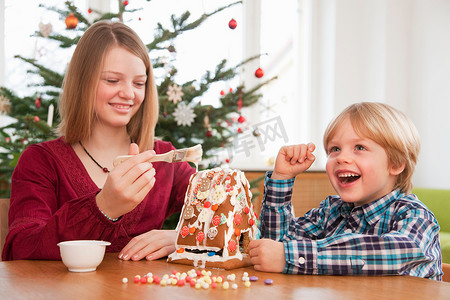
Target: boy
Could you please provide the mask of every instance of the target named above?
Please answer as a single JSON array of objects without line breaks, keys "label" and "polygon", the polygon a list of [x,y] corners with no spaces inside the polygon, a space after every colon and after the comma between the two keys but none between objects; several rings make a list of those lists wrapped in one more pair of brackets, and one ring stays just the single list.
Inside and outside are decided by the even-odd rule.
[{"label": "boy", "polygon": [[287,146],[280,148],[273,172],[268,172],[265,181],[265,190],[261,213],[261,240],[252,241],[249,246],[249,254],[256,270],[300,274],[351,275],[355,274],[374,275],[409,275],[442,280],[441,254],[438,234],[439,226],[433,214],[414,195],[410,194],[412,186],[411,179],[419,154],[420,142],[416,128],[404,114],[386,104],[365,102],[351,105],[329,124],[324,135],[324,145],[327,155],[326,172],[333,187],[338,195],[327,197],[318,208],[311,210],[302,217],[296,219],[292,213],[291,194],[296,175],[308,169],[314,161],[315,144]]}]

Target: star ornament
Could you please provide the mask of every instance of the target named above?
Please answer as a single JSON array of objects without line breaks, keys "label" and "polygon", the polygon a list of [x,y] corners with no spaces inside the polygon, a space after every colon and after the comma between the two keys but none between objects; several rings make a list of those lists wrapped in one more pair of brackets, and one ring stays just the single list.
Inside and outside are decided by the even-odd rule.
[{"label": "star ornament", "polygon": [[181,102],[181,103],[177,105],[173,114],[174,117],[177,123],[177,125],[188,126],[190,127],[194,121],[196,115],[191,107],[187,106],[184,102]]},{"label": "star ornament", "polygon": [[9,99],[2,95],[0,95],[0,114],[2,115],[6,115],[10,113],[11,109],[11,104],[9,100]]},{"label": "star ornament", "polygon": [[182,97],[184,94],[181,87],[175,84],[168,86],[167,96],[168,94],[168,100],[173,102],[175,104],[178,102],[182,101]]}]

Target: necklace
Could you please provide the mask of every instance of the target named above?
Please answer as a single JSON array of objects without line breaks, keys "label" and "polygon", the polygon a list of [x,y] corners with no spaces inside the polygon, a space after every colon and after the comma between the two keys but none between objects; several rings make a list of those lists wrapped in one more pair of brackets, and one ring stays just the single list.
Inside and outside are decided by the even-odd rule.
[{"label": "necklace", "polygon": [[108,168],[104,167],[102,167],[90,154],[83,145],[81,141],[79,141],[79,143],[85,152],[91,159],[96,165],[102,169],[104,173],[110,173],[110,169],[109,171]]}]

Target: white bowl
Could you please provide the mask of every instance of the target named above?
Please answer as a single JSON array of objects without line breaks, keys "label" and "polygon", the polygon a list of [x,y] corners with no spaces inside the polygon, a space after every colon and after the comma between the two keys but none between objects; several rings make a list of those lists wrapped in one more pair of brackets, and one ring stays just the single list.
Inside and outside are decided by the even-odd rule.
[{"label": "white bowl", "polygon": [[97,267],[102,261],[104,257],[105,252],[105,248],[111,244],[110,242],[95,240],[75,240],[71,241],[66,241],[56,244],[60,247],[60,251],[63,263],[65,264],[69,271],[74,272],[88,272],[95,271]]}]

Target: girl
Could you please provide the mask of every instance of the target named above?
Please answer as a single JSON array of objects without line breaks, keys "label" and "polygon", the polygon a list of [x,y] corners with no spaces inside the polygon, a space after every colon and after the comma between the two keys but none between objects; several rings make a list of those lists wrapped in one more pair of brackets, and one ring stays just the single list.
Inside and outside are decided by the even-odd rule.
[{"label": "girl", "polygon": [[[170,143],[154,140],[154,132],[158,116],[158,98],[152,70],[146,47],[134,31],[122,23],[101,21],[88,28],[77,45],[65,76],[59,107],[61,122],[58,128],[60,135],[58,139],[28,146],[21,156],[12,176],[11,200],[9,215],[9,230],[2,255],[3,260],[24,259],[60,259],[57,243],[65,240],[88,239],[106,240],[112,242],[107,252],[119,252],[119,258],[124,260],[157,259],[174,251],[175,231],[159,231],[165,219],[173,213],[181,210],[190,175],[196,171],[186,162],[169,164],[164,162],[148,163],[149,159],[157,153],[163,153],[175,149]],[[113,168],[114,157],[132,153],[132,158]]]}]

